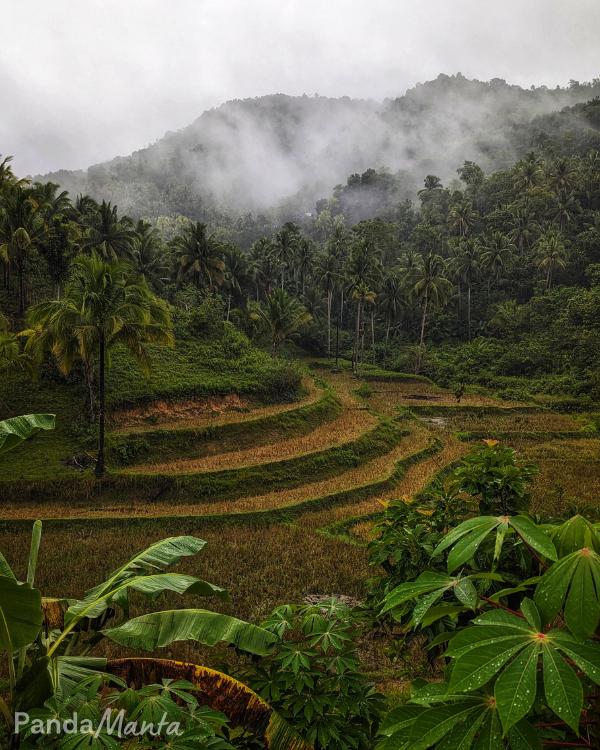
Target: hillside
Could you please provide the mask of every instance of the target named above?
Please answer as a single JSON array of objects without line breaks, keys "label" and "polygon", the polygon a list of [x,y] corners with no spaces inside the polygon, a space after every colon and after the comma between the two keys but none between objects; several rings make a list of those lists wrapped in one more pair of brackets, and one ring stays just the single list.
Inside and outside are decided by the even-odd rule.
[{"label": "hillside", "polygon": [[72,194],[83,193],[116,201],[122,211],[134,216],[183,215],[201,219],[211,218],[217,208],[235,213],[250,210],[264,210],[287,202],[298,213],[313,210],[315,200],[331,193],[332,188],[350,175],[374,166],[400,174],[401,196],[411,196],[426,174],[433,171],[445,181],[456,175],[455,169],[466,160],[476,161],[487,171],[508,166],[531,146],[533,120],[600,95],[600,81],[549,90],[545,87],[526,89],[495,79],[489,82],[471,81],[459,74],[439,78],[408,90],[403,96],[382,102],[305,95],[298,97],[277,94],[251,99],[231,101],[204,113],[188,127],[165,136],[154,144],[126,156],[76,172],[57,171],[42,178],[58,183]]}]

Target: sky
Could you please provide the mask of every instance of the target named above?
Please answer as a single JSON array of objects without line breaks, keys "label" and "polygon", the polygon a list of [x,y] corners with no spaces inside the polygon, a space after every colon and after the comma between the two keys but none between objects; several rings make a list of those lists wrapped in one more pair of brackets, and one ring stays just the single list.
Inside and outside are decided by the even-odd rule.
[{"label": "sky", "polygon": [[570,79],[585,81],[600,76],[600,0],[339,0],[51,0],[0,0],[3,33],[0,48],[0,154],[12,154],[17,174],[37,174],[61,168],[76,169],[134,151],[193,121],[205,110],[228,100],[279,92],[295,95],[314,94],[380,99],[401,95],[413,84],[456,72],[482,80],[498,77],[520,85],[566,85]]}]

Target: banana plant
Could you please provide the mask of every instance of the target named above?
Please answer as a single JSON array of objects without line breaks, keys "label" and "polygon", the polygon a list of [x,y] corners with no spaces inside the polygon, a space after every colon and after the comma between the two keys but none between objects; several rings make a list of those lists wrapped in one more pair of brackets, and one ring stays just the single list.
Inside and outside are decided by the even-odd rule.
[{"label": "banana plant", "polygon": [[[129,619],[129,593],[136,591],[152,598],[163,592],[227,598],[226,590],[199,578],[164,570],[186,557],[197,554],[205,547],[205,541],[191,536],[172,537],[154,543],[111,573],[104,582],[89,589],[81,600],[43,599],[39,591],[33,587],[33,577],[41,535],[41,523],[35,523],[27,582],[19,583],[4,556],[0,578],[0,648],[8,657],[10,681],[10,705],[4,700],[0,706],[7,724],[11,727],[13,711],[43,706],[52,696],[69,695],[76,685],[96,675],[107,675],[107,661],[91,653],[100,640],[107,638],[127,647],[152,651],[186,639],[206,646],[222,642],[254,655],[267,655],[277,639],[270,631],[233,617],[205,609],[179,609],[152,613]],[[293,732],[276,728],[272,728],[274,739],[273,748],[307,748]],[[108,621],[115,618],[118,611],[122,620],[111,627],[105,627]],[[202,697],[219,702],[218,693]],[[228,677],[222,676],[221,684],[226,688]],[[268,709],[261,704],[263,714]]]},{"label": "banana plant", "polygon": [[0,421],[0,455],[13,449],[40,431],[54,430],[55,426],[55,415],[51,414],[30,414],[15,417]]}]

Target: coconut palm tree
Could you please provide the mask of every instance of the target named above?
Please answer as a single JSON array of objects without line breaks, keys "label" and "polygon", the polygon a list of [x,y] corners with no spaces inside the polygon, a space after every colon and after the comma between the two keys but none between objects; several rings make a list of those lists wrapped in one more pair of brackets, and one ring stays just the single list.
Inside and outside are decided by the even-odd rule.
[{"label": "coconut palm tree", "polygon": [[135,231],[129,219],[125,217],[119,219],[117,205],[113,206],[110,202],[102,201],[97,210],[84,214],[82,218],[82,224],[84,231],[84,235],[79,245],[83,252],[95,251],[98,255],[106,260],[130,259],[133,253],[136,237]]},{"label": "coconut palm tree", "polygon": [[480,263],[480,259],[481,253],[479,244],[473,240],[462,240],[459,245],[456,253],[451,262],[451,268],[458,280],[466,285],[467,293],[467,316],[468,338],[471,341],[471,294],[473,281],[477,278],[481,270]]},{"label": "coconut palm tree", "polygon": [[416,365],[417,373],[420,368],[426,328],[427,315],[430,310],[441,307],[448,299],[452,290],[452,284],[447,277],[447,268],[446,263],[440,255],[430,254],[423,258],[413,286],[413,294],[420,302],[422,306],[422,312],[419,343],[419,352]]},{"label": "coconut palm tree", "polygon": [[286,222],[276,234],[273,241],[273,250],[279,266],[281,287],[283,290],[285,283],[285,274],[288,267],[292,262],[296,252],[300,238],[300,233],[298,227],[292,222]]},{"label": "coconut palm tree", "polygon": [[206,224],[199,222],[188,225],[182,234],[171,241],[171,246],[179,262],[178,279],[181,280],[190,277],[198,289],[203,286],[210,291],[214,291],[223,283],[225,275],[225,265],[222,259],[223,247],[214,234],[207,234]]},{"label": "coconut palm tree", "polygon": [[334,292],[340,281],[340,260],[333,247],[328,243],[325,252],[321,253],[317,259],[316,268],[316,278],[319,285],[326,295],[327,323],[327,350],[328,356],[331,356],[331,323],[333,300]]},{"label": "coconut palm tree", "polygon": [[573,190],[577,181],[577,174],[570,160],[565,158],[559,158],[552,165],[549,175],[550,184],[557,193],[564,191],[569,192]]},{"label": "coconut palm tree", "polygon": [[366,305],[374,305],[376,300],[376,294],[365,280],[361,280],[351,286],[351,298],[356,301],[356,309],[355,338],[353,354],[353,372],[358,372],[359,365],[362,359],[362,355],[364,347],[364,327],[363,312]]},{"label": "coconut palm tree", "polygon": [[549,229],[541,236],[535,246],[536,254],[536,261],[538,268],[546,272],[545,283],[545,287],[548,291],[551,287],[553,275],[556,270],[561,270],[566,267],[568,258],[562,235],[554,229]]},{"label": "coconut palm tree", "polygon": [[270,341],[273,355],[279,352],[283,344],[293,339],[297,333],[313,319],[303,305],[295,298],[291,296],[283,289],[275,289],[266,298],[265,302],[255,310],[254,317],[263,327]]},{"label": "coconut palm tree", "polygon": [[223,255],[225,266],[225,271],[224,286],[227,292],[227,313],[226,318],[229,322],[231,309],[232,300],[242,301],[243,290],[250,280],[250,272],[247,257],[238,247],[230,244],[225,244],[223,251]]},{"label": "coconut palm tree", "polygon": [[574,220],[579,209],[579,205],[573,194],[565,190],[561,190],[556,197],[556,209],[554,219],[557,223],[561,232],[565,231],[568,224]]},{"label": "coconut palm tree", "polygon": [[385,368],[387,357],[387,351],[391,326],[399,319],[400,315],[406,304],[405,291],[402,281],[402,276],[397,269],[392,269],[384,275],[383,281],[377,299],[377,304],[383,316],[386,323],[386,330],[384,343],[383,364]]},{"label": "coconut palm tree", "polygon": [[543,176],[542,161],[535,153],[531,152],[518,162],[516,166],[514,184],[516,189],[520,191],[526,191],[538,185]]},{"label": "coconut palm tree", "polygon": [[461,198],[452,202],[449,208],[447,220],[449,229],[457,234],[461,237],[465,237],[473,227],[477,220],[478,214],[473,208],[472,202],[467,199]]},{"label": "coconut palm tree", "polygon": [[39,204],[35,198],[31,188],[25,188],[17,183],[6,183],[3,188],[0,206],[0,258],[8,267],[9,273],[6,281],[10,284],[10,267],[14,266],[17,272],[19,288],[19,312],[23,315],[26,305],[26,288],[25,281],[27,261],[33,248],[44,232],[44,218]]},{"label": "coconut palm tree", "polygon": [[158,231],[147,222],[139,220],[136,226],[132,255],[132,264],[136,272],[145,278],[148,283],[157,290],[161,288],[165,279],[167,278],[168,268],[164,260],[163,250]]},{"label": "coconut palm tree", "polygon": [[508,234],[509,239],[517,248],[520,255],[533,244],[533,238],[539,230],[539,226],[535,220],[529,206],[525,204],[515,207],[511,214],[510,221],[510,230]]},{"label": "coconut palm tree", "polygon": [[97,476],[102,476],[105,469],[104,453],[105,443],[105,372],[108,354],[113,347],[119,344],[125,346],[134,357],[143,371],[147,373],[151,367],[150,353],[144,344],[151,343],[173,345],[172,323],[167,304],[151,293],[145,280],[134,276],[130,265],[122,261],[107,261],[93,250],[91,255],[76,257],[62,299],[41,303],[30,309],[28,317],[30,328],[27,350],[39,356],[45,350],[51,351],[61,371],[67,375],[77,359],[89,364],[96,360],[98,369],[99,423],[98,440],[98,454],[95,471]]},{"label": "coconut palm tree", "polygon": [[506,268],[512,257],[515,247],[508,236],[499,231],[495,231],[483,238],[483,243],[481,257],[481,267],[488,273],[487,286],[488,302],[490,294],[490,284],[492,279],[498,282],[502,273]]}]

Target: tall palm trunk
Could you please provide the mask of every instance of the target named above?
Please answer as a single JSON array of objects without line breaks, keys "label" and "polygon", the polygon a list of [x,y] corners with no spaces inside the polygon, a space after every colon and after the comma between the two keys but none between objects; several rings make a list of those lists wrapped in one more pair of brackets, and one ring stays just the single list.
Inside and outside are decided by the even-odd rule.
[{"label": "tall palm trunk", "polygon": [[333,291],[330,287],[327,292],[327,347],[328,357],[332,356],[331,355],[331,315],[333,295]]},{"label": "tall palm trunk", "polygon": [[383,361],[383,366],[385,370],[387,363],[387,353],[391,323],[391,319],[392,318],[388,317],[386,326],[386,330],[384,342]]},{"label": "tall palm trunk", "polygon": [[424,341],[426,323],[426,320],[428,304],[428,294],[426,290],[424,297],[423,309],[422,316],[420,332],[420,340],[419,344],[422,348]]},{"label": "tall palm trunk", "polygon": [[105,340],[104,333],[101,333],[99,344],[99,354],[100,358],[99,367],[99,429],[98,452],[97,460],[95,470],[96,477],[102,477],[105,470],[105,458],[104,454],[105,442]]},{"label": "tall palm trunk", "polygon": [[425,331],[426,321],[428,302],[428,294],[426,290],[424,298],[423,310],[421,324],[419,347],[418,352],[415,369],[415,373],[417,374],[420,372],[422,361],[422,357],[424,342]]},{"label": "tall palm trunk", "polygon": [[227,305],[227,309],[226,320],[227,322],[230,320],[231,302],[232,296],[230,293],[228,296]]},{"label": "tall palm trunk", "polygon": [[357,373],[356,372],[358,368],[358,361],[360,345],[361,316],[362,310],[362,301],[359,299],[357,302],[357,309],[355,331],[355,339],[353,355],[353,372]]},{"label": "tall palm trunk", "polygon": [[25,280],[24,265],[22,260],[18,260],[18,265],[19,292],[19,312],[22,316],[24,314],[26,305],[25,296]]},{"label": "tall palm trunk", "polygon": [[468,333],[468,340],[471,341],[471,286],[469,282],[467,290],[467,311]]},{"label": "tall palm trunk", "polygon": [[375,364],[375,336],[374,319],[375,315],[374,306],[371,312],[371,337],[372,359],[372,364]]}]

